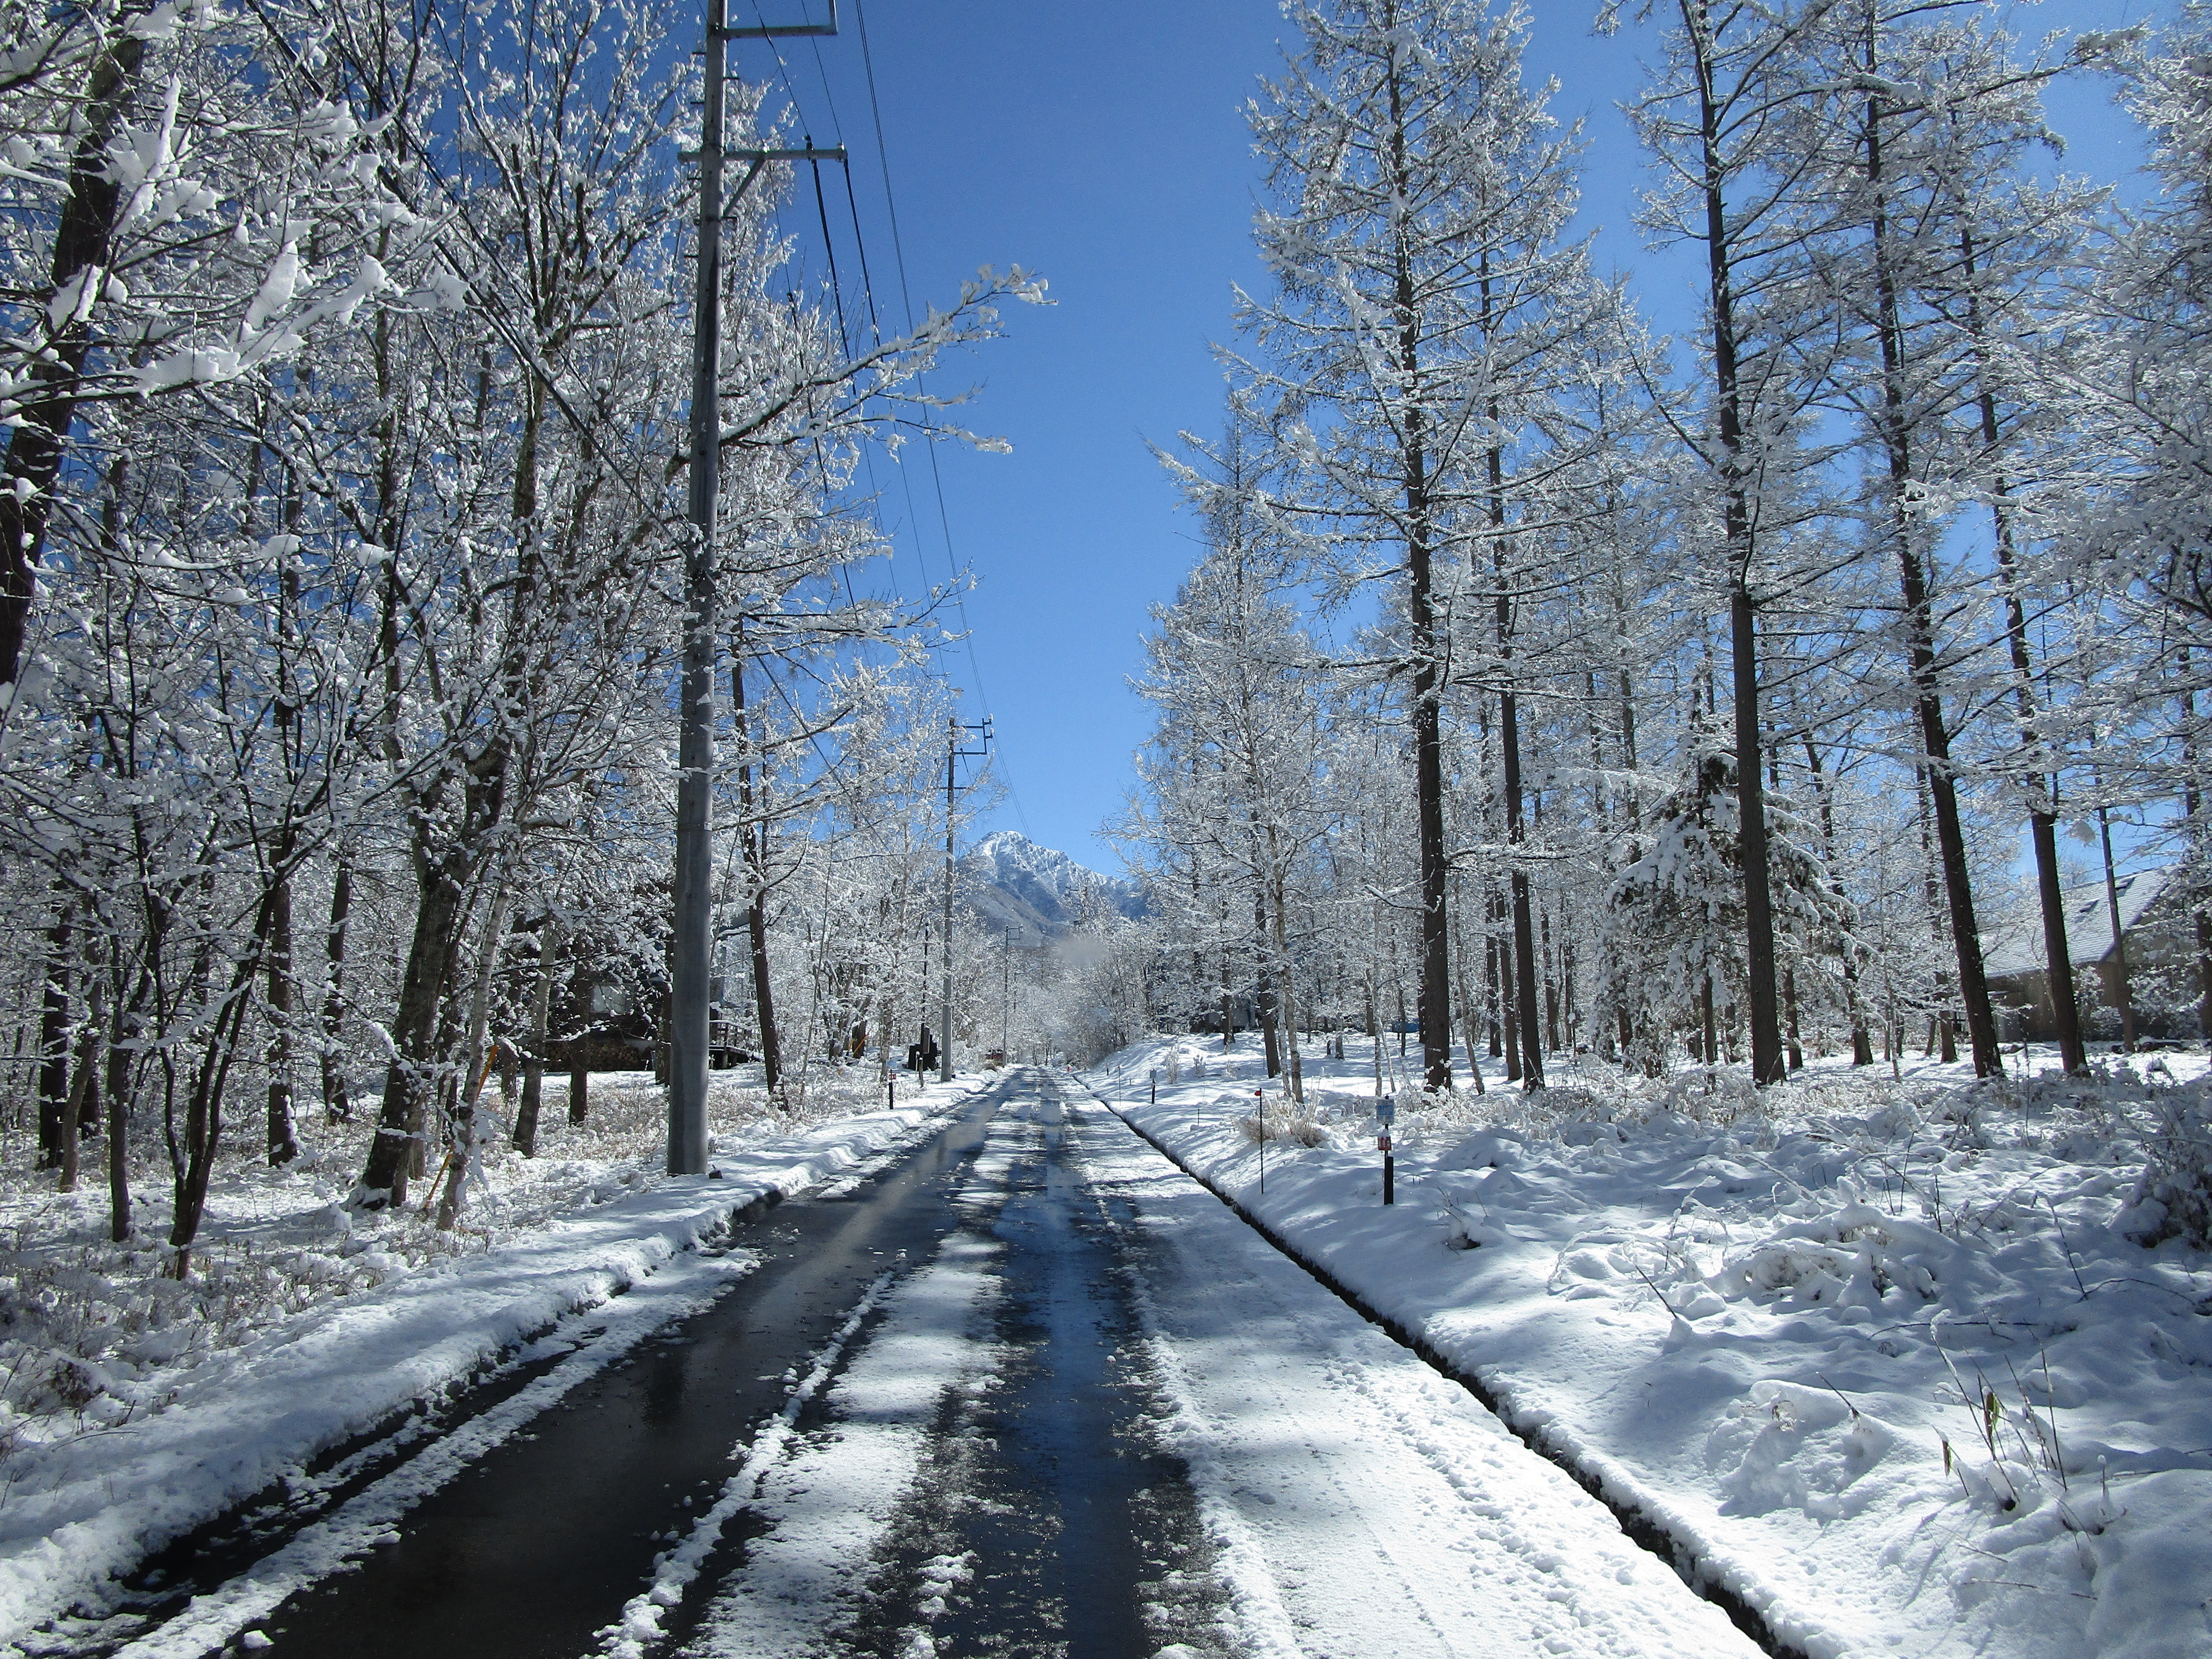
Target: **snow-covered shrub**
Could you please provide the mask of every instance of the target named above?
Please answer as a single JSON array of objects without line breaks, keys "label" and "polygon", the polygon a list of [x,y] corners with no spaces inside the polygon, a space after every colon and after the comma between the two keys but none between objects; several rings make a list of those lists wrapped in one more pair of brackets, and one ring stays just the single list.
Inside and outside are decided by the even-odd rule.
[{"label": "snow-covered shrub", "polygon": [[1755,1115],[1765,1109],[1759,1090],[1753,1085],[1747,1067],[1735,1066],[1690,1066],[1667,1076],[1652,1102],[1652,1109],[1673,1113],[1694,1121],[1729,1125],[1747,1115]]},{"label": "snow-covered shrub", "polygon": [[2079,964],[2075,969],[2075,997],[2083,1037],[2094,1041],[2118,1041],[2124,1031],[2119,1011],[2106,1000],[2105,982],[2101,973],[2094,964]]},{"label": "snow-covered shrub", "polygon": [[[588,1121],[569,1123],[557,1079],[535,1159],[504,1150],[504,1125],[485,1163],[486,1188],[467,1227],[442,1231],[416,1206],[370,1218],[343,1206],[344,1172],[358,1167],[374,1115],[319,1127],[319,1142],[292,1164],[271,1169],[253,1138],[238,1137],[219,1149],[208,1222],[185,1282],[170,1276],[173,1255],[158,1243],[168,1225],[154,1162],[165,1155],[151,1139],[137,1150],[132,1177],[142,1191],[137,1235],[121,1244],[106,1238],[106,1214],[90,1194],[60,1194],[29,1164],[36,1149],[15,1146],[0,1158],[0,1455],[116,1426],[163,1409],[182,1376],[211,1357],[266,1338],[295,1316],[514,1237],[572,1212],[620,1197],[658,1178],[666,1136],[664,1095],[647,1073],[596,1073]],[[805,1093],[771,1101],[756,1066],[712,1073],[710,1103],[716,1146],[725,1152],[875,1108],[884,1097],[873,1067],[816,1071]]]},{"label": "snow-covered shrub", "polygon": [[[1648,1077],[1660,1077],[1674,1038],[1712,1026],[1714,1016],[1747,1006],[1749,986],[1735,753],[1717,732],[1695,731],[1683,774],[1650,811],[1648,829],[1619,838],[1605,856],[1610,886],[1603,905],[1595,1016],[1601,1030],[1624,1016],[1632,1033],[1626,1059]],[[1776,793],[1768,797],[1770,884],[1777,951],[1796,971],[1798,991],[1809,1011],[1841,1004],[1844,986],[1834,965],[1851,949],[1857,915],[1804,834],[1809,828]]]},{"label": "snow-covered shrub", "polygon": [[1945,1141],[1953,1149],[1986,1150],[1991,1144],[1985,1113],[1992,1108],[2008,1111],[2017,1109],[2018,1098],[2007,1079],[1989,1078],[1941,1091],[1924,1103],[1924,1114],[1931,1121],[1946,1125]]},{"label": "snow-covered shrub", "polygon": [[2160,1091],[2158,1127],[2146,1138],[2144,1169],[2130,1202],[2115,1219],[2115,1229],[2150,1246],[2177,1237],[2197,1249],[2212,1249],[2212,1099],[2203,1084]]},{"label": "snow-covered shrub", "polygon": [[1877,1306],[1893,1287],[1901,1287],[1923,1302],[1935,1299],[1960,1248],[1931,1227],[1884,1213],[1867,1204],[1851,1202],[1815,1215],[1782,1221],[1765,1238],[1729,1256],[1713,1281],[1730,1298],[1784,1292],[1796,1301],[1838,1304],[1850,1299]]},{"label": "snow-covered shrub", "polygon": [[1572,1085],[1557,1085],[1544,1090],[1542,1103],[1559,1125],[1612,1123],[1618,1114],[1608,1103],[1589,1089]]},{"label": "snow-covered shrub", "polygon": [[1333,1145],[1331,1132],[1308,1112],[1291,1113],[1269,1114],[1263,1123],[1259,1115],[1247,1115],[1239,1119],[1239,1128],[1244,1138],[1255,1145],[1262,1141],[1285,1141],[1308,1147]]}]

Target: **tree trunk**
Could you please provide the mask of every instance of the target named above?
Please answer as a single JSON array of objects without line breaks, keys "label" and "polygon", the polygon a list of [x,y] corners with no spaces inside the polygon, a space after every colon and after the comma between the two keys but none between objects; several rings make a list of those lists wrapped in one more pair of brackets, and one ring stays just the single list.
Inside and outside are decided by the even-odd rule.
[{"label": "tree trunk", "polygon": [[1278,984],[1278,996],[1285,1040],[1285,1058],[1291,1101],[1303,1107],[1304,1095],[1297,1012],[1300,1006],[1285,933],[1286,889],[1282,872],[1281,850],[1275,825],[1268,828],[1274,902],[1270,922]]},{"label": "tree trunk", "polygon": [[70,981],[75,900],[57,884],[57,914],[47,932],[46,964],[42,984],[39,1066],[39,1168],[58,1168],[62,1161],[65,1115],[70,1091]]},{"label": "tree trunk", "polygon": [[[1525,1089],[1533,1091],[1545,1087],[1535,954],[1535,935],[1529,879],[1517,856],[1527,837],[1522,817],[1521,763],[1515,696],[1507,691],[1500,696],[1500,725],[1510,854],[1516,861],[1509,874],[1512,915],[1511,962],[1514,970],[1521,1076]],[[1509,1054],[1513,1049],[1513,1033],[1508,1032]]]},{"label": "tree trunk", "polygon": [[[1942,866],[1960,982],[1977,1077],[2001,1076],[2002,1066],[1984,970],[1937,674],[1933,603],[1915,537],[1915,526],[1909,505],[1915,493],[1904,384],[1905,345],[1898,295],[1889,262],[1887,220],[1882,196],[1881,100],[1878,95],[1868,99],[1865,136],[1868,180],[1875,193],[1871,230],[1878,332],[1884,383],[1881,429],[1887,456],[1892,516],[1907,628],[1908,662],[1935,811]],[[1869,76],[1876,72],[1871,37],[1868,47]]]},{"label": "tree trunk", "polygon": [[1511,873],[1514,933],[1512,957],[1516,981],[1522,1079],[1525,1091],[1534,1091],[1546,1087],[1530,882],[1525,871],[1516,869]]},{"label": "tree trunk", "polygon": [[1935,686],[1933,635],[1923,626],[1932,616],[1917,555],[1901,544],[1899,556],[1907,611],[1914,618],[1911,649],[1919,694],[1917,706],[1950,929],[1958,963],[1959,986],[1978,1078],[2002,1075],[2002,1067],[1984,969],[1947,732]]},{"label": "tree trunk", "polygon": [[[1730,616],[1740,849],[1744,884],[1747,931],[1747,988],[1749,1007],[1753,1082],[1761,1087],[1785,1078],[1776,988],[1776,964],[1768,842],[1759,764],[1760,743],[1755,618],[1746,574],[1731,592]],[[1747,510],[1740,494],[1731,501],[1731,514]],[[1742,534],[1750,535],[1747,517]]]},{"label": "tree trunk", "polygon": [[742,629],[737,637],[731,673],[738,738],[745,758],[738,767],[739,822],[749,890],[747,920],[752,983],[765,1086],[773,1099],[781,1089],[782,1066],[769,963],[768,933],[768,827],[764,816],[757,816],[750,737],[744,682],[744,645]]},{"label": "tree trunk", "polygon": [[2193,914],[2199,996],[2199,1036],[2212,1043],[2212,894],[2206,886],[2212,879],[2212,845],[2209,845],[2203,793],[2197,782],[2194,696],[2187,683],[2191,661],[2185,647],[2179,658],[2185,687],[2181,698],[2183,742],[2185,823],[2192,856],[2189,896]]},{"label": "tree trunk", "polygon": [[1365,1006],[1368,1034],[1370,1039],[1375,1093],[1378,1099],[1383,1096],[1383,1047],[1379,1029],[1376,992],[1373,974],[1370,969],[1364,981]]},{"label": "tree trunk", "polygon": [[1564,923],[1560,949],[1560,993],[1562,1011],[1564,1052],[1571,1054],[1577,1050],[1577,1036],[1581,1017],[1577,1000],[1575,974],[1576,962],[1571,935],[1564,933]]},{"label": "tree trunk", "polygon": [[[410,848],[417,890],[416,915],[390,1034],[391,1057],[376,1129],[353,1200],[368,1210],[404,1205],[410,1174],[423,1168],[424,1131],[438,1077],[440,1019],[470,887],[504,811],[509,750],[503,738],[494,738],[471,762],[453,757],[448,769],[427,780],[409,804]],[[398,493],[399,411],[403,403],[387,362],[388,325],[380,313],[374,340],[379,389],[390,411],[380,426],[380,545],[396,550],[404,538]],[[386,696],[380,715],[386,757],[397,770],[404,759],[395,729],[404,688],[398,633],[403,605],[397,556],[385,563],[378,653],[384,668]],[[439,804],[446,790],[458,787],[463,792],[458,824],[440,823]]]},{"label": "tree trunk", "polygon": [[[82,372],[92,346],[91,306],[82,295],[75,313],[54,330],[48,347],[33,361],[34,389],[18,390],[21,422],[12,429],[0,483],[0,683],[13,687],[18,680],[35,581],[81,386]],[[138,82],[145,40],[130,27],[149,7],[149,0],[127,0],[119,9],[113,41],[94,63],[79,114],[66,198],[55,234],[49,290],[33,313],[50,308],[43,302],[112,263],[110,248],[120,196],[120,179],[112,171],[107,150]]]},{"label": "tree trunk", "polygon": [[110,1196],[112,1242],[123,1243],[130,1237],[132,1227],[128,1157],[131,1110],[137,1073],[135,1056],[121,1040],[136,1029],[143,1003],[154,987],[149,966],[142,963],[131,997],[126,1006],[118,991],[118,1012],[107,1044],[106,1092],[108,1122],[107,1171]]},{"label": "tree trunk", "polygon": [[366,1208],[398,1207],[405,1203],[407,1182],[422,1137],[427,1103],[435,1086],[439,1018],[456,929],[460,924],[468,858],[465,848],[452,846],[438,860],[419,860],[420,887],[416,915],[392,1032],[394,1052],[388,1071],[377,1129],[359,1185],[357,1200]]},{"label": "tree trunk", "polygon": [[[1629,831],[1635,835],[1641,828],[1640,801],[1634,780],[1638,768],[1635,697],[1632,675],[1626,665],[1620,670],[1618,678],[1619,722],[1623,767],[1632,778],[1624,801]],[[1626,998],[1617,1011],[1617,1032],[1624,1066],[1628,1064],[1636,1047],[1635,1022]],[[1626,607],[1625,597],[1615,588],[1616,633],[1625,653],[1626,641]]]},{"label": "tree trunk", "polygon": [[482,1090],[493,1064],[494,1049],[489,1042],[489,1021],[492,989],[505,937],[507,912],[507,889],[502,860],[483,930],[475,984],[471,992],[465,1054],[465,1061],[453,1111],[446,1184],[438,1203],[436,1224],[442,1231],[456,1226],[465,1200],[468,1182],[477,1164],[481,1115],[479,1106]]},{"label": "tree trunk", "polygon": [[1498,942],[1498,958],[1507,1002],[1503,1025],[1504,1064],[1505,1080],[1509,1083],[1522,1081],[1523,1074],[1521,1060],[1523,1023],[1517,992],[1519,980],[1515,963],[1516,951],[1510,941],[1502,937]]},{"label": "tree trunk", "polygon": [[220,1142],[222,1104],[228,1072],[234,1058],[253,981],[260,970],[270,920],[270,900],[265,896],[256,926],[252,948],[235,964],[194,1073],[187,1103],[183,1165],[176,1171],[170,1244],[177,1252],[171,1272],[180,1281],[188,1276],[191,1248],[204,1212],[207,1191]]},{"label": "tree trunk", "polygon": [[[1499,734],[1510,871],[1515,1005],[1519,1031],[1507,1034],[1509,1080],[1515,1077],[1514,1058],[1517,1046],[1520,1079],[1530,1092],[1545,1086],[1537,987],[1536,983],[1535,939],[1529,880],[1520,860],[1526,834],[1516,694],[1510,684],[1513,617],[1502,544],[1493,550],[1495,641],[1502,672],[1509,677],[1498,693]],[[1493,450],[1491,459],[1493,501],[1499,488],[1498,459]]]},{"label": "tree trunk", "polygon": [[533,993],[528,1051],[525,1058],[521,1098],[514,1128],[513,1146],[525,1158],[534,1157],[542,1102],[551,994],[563,928],[558,914],[549,914],[539,929],[538,974]]},{"label": "tree trunk", "polygon": [[582,1124],[586,1121],[588,1109],[589,1072],[585,1066],[576,1066],[569,1073],[568,1121],[573,1124]]},{"label": "tree trunk", "polygon": [[343,987],[351,895],[350,857],[342,851],[335,872],[329,921],[325,938],[327,967],[320,1021],[320,1072],[325,1122],[349,1121],[352,1113],[344,1067],[340,1057],[343,1014]]},{"label": "tree trunk", "polygon": [[1495,929],[1503,906],[1493,889],[1485,889],[1485,1012],[1487,1026],[1487,1050],[1491,1058],[1502,1058],[1504,1031],[1500,1014],[1503,995],[1499,945]]},{"label": "tree trunk", "polygon": [[1555,966],[1549,908],[1546,908],[1541,918],[1541,947],[1544,956],[1543,993],[1545,1013],[1546,1053],[1561,1053],[1560,1016],[1560,976]]},{"label": "tree trunk", "polygon": [[266,1153],[269,1164],[280,1167],[299,1158],[292,1085],[294,982],[290,877],[280,875],[270,894],[270,943],[266,969],[267,1011],[270,1028],[265,1058],[268,1069],[266,1103]]},{"label": "tree trunk", "polygon": [[[1436,529],[1421,378],[1421,318],[1406,228],[1398,224],[1393,247],[1398,373],[1406,400],[1398,452],[1407,556],[1407,605],[1420,907],[1418,1006],[1425,1087],[1447,1090],[1451,1084],[1449,948],[1446,909],[1449,868],[1444,838],[1440,699],[1442,653],[1432,599],[1432,539]],[[1401,200],[1411,201],[1407,125],[1399,74],[1395,62],[1388,78],[1392,173]]]},{"label": "tree trunk", "polygon": [[2118,901],[2115,862],[2110,830],[2108,809],[2101,804],[2097,810],[2108,912],[2112,937],[2112,972],[2108,980],[2112,998],[2121,1017],[2124,1050],[2131,1054],[2136,1048],[2136,1032],[2122,915]]},{"label": "tree trunk", "polygon": [[96,1078],[105,1012],[105,985],[96,970],[87,975],[91,985],[85,1023],[74,1047],[71,1084],[64,1115],[64,1128],[58,1190],[64,1193],[76,1192],[80,1177],[82,1142],[88,1117],[96,1125],[100,1108]]},{"label": "tree trunk", "polygon": [[2199,907],[2195,918],[2195,931],[2197,956],[2197,963],[2200,997],[2200,1036],[2212,1043],[2212,916],[2205,908]]},{"label": "tree trunk", "polygon": [[[465,899],[447,954],[434,1047],[436,1060],[434,1088],[417,1102],[409,1172],[415,1180],[429,1176],[433,1146],[442,1155],[451,1146],[451,1131],[459,1102],[459,1082],[469,1062],[463,1046],[468,1027],[462,1006],[461,971],[464,933],[473,900]],[[426,1195],[423,1213],[428,1214],[434,1194]]]},{"label": "tree trunk", "polygon": [[1718,438],[1729,599],[1740,854],[1745,893],[1746,948],[1754,1082],[1762,1086],[1785,1076],[1780,1041],[1767,836],[1759,757],[1760,735],[1754,602],[1750,588],[1754,549],[1748,460],[1746,457],[1733,288],[1734,244],[1727,219],[1718,102],[1714,84],[1713,41],[1705,0],[1679,0],[1699,94],[1701,166]]},{"label": "tree trunk", "polygon": [[1273,976],[1266,960],[1265,944],[1267,935],[1264,903],[1256,896],[1255,899],[1255,931],[1263,948],[1256,965],[1257,995],[1263,1041],[1266,1075],[1272,1079],[1283,1071],[1277,1006]]},{"label": "tree trunk", "polygon": [[1455,929],[1455,963],[1458,1000],[1472,1085],[1477,1095],[1486,1092],[1480,1060],[1481,1006],[1473,994],[1468,931],[1463,925]]},{"label": "tree trunk", "polygon": [[[2030,820],[2050,991],[2063,1073],[2069,1076],[2086,1073],[2087,1062],[2074,984],[2056,842],[2056,791],[2054,781],[2037,761],[2041,748],[2035,729],[2036,710],[2025,609],[2021,599],[2009,492],[2000,471],[1991,477],[1990,503],[2021,731],[2021,751],[2031,761],[2021,779],[2026,790],[2041,805],[2031,809]],[[1984,448],[1994,462],[2002,438],[1994,392],[1988,383],[1978,299],[1974,295],[1975,252],[1971,228],[1961,232],[1962,276],[1968,286],[1967,319],[1983,382],[1978,402]]]}]

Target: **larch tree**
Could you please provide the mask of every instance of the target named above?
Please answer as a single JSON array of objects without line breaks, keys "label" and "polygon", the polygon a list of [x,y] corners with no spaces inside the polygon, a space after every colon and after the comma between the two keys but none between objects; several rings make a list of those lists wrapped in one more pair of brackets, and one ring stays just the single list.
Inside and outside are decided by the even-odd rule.
[{"label": "larch tree", "polygon": [[1761,1085],[1784,1078],[1762,756],[1758,617],[1761,606],[1803,575],[1780,568],[1769,542],[1788,513],[1777,510],[1805,463],[1798,450],[1799,431],[1824,373],[1798,356],[1820,336],[1803,331],[1803,295],[1797,289],[1810,222],[1803,185],[1802,126],[1812,102],[1809,55],[1832,0],[1756,7],[1716,7],[1708,0],[1680,0],[1671,6],[1658,82],[1630,112],[1662,169],[1662,181],[1648,199],[1644,222],[1656,239],[1696,248],[1706,274],[1702,416],[1680,420],[1677,430],[1704,470],[1715,550],[1711,574],[1727,606],[1752,1068]]},{"label": "larch tree", "polygon": [[[1420,889],[1418,1005],[1427,1085],[1450,1084],[1449,849],[1446,847],[1442,711],[1452,672],[1454,603],[1488,596],[1488,683],[1499,705],[1508,834],[1521,836],[1518,702],[1511,667],[1523,501],[1535,483],[1561,465],[1541,438],[1543,407],[1577,375],[1579,337],[1600,309],[1581,248],[1560,241],[1575,201],[1575,137],[1559,131],[1519,74],[1528,14],[1468,0],[1352,0],[1291,8],[1304,46],[1249,113],[1271,195],[1255,230],[1277,290],[1243,301],[1249,375],[1287,465],[1271,508],[1336,593],[1386,577],[1397,668],[1411,731]],[[1536,1019],[1527,872],[1513,872],[1518,1017],[1525,1029]]]},{"label": "larch tree", "polygon": [[2137,796],[2179,803],[2179,843],[2195,933],[2199,1029],[2212,1033],[2212,825],[2203,776],[2212,714],[2212,5],[2185,0],[2164,34],[2116,40],[2124,101],[2147,131],[2153,192],[2119,217],[2099,256],[2072,270],[2068,316],[2073,349],[2052,375],[2050,396],[2077,413],[2073,432],[2087,453],[2099,458],[2103,475],[2056,503],[2053,529],[2088,556],[2081,574],[2094,579],[2100,598],[2094,624],[2105,643],[2133,642],[2123,689],[2107,723],[2148,726],[2153,740],[2136,745]]},{"label": "larch tree", "polygon": [[1327,830],[1327,805],[1317,768],[1321,743],[1319,689],[1326,667],[1278,592],[1262,532],[1252,520],[1251,478],[1241,431],[1233,425],[1212,477],[1196,483],[1212,550],[1185,581],[1174,605],[1155,611],[1158,632],[1147,641],[1148,671],[1137,690],[1163,710],[1156,750],[1167,770],[1152,774],[1161,832],[1198,852],[1251,895],[1254,950],[1270,1046],[1270,1074],[1285,1074],[1293,1099],[1304,1099],[1300,1036],[1305,1000],[1292,943],[1296,878]]}]

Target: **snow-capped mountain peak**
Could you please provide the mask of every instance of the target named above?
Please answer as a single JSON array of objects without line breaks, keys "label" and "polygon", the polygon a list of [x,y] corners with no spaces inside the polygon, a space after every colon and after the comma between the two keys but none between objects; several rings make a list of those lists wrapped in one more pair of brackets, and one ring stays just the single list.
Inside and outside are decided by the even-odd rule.
[{"label": "snow-capped mountain peak", "polygon": [[1015,830],[999,830],[984,836],[959,861],[969,882],[969,904],[987,924],[1023,934],[1025,944],[1040,945],[1070,930],[1092,904],[1100,903],[1127,917],[1143,914],[1142,895],[1132,883],[1092,871],[1060,850],[1042,847]]}]

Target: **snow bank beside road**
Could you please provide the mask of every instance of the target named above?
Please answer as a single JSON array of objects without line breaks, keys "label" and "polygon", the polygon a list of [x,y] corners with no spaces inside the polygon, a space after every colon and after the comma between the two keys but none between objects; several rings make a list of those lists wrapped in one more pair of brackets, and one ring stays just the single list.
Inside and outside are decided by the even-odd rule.
[{"label": "snow bank beside road", "polygon": [[[1124,1051],[1093,1078],[1127,1117],[1334,1278],[1486,1387],[1510,1420],[1696,1552],[1701,1570],[1756,1609],[1784,1642],[1819,1659],[1886,1653],[2163,1659],[2212,1650],[2212,1274],[2204,1258],[2172,1243],[2148,1253],[2111,1230],[2141,1160],[2128,1109],[2134,1079],[2022,1114],[1933,1113],[1957,1097],[1953,1080],[1812,1075],[1756,1114],[1719,1124],[1558,1090],[1565,1118],[1532,1114],[1516,1091],[1428,1113],[1401,1107],[1397,1206],[1384,1210],[1367,1102],[1325,1097],[1319,1146],[1271,1140],[1262,1193],[1259,1150],[1237,1122],[1250,1113],[1257,1061],[1182,1043]],[[1308,1069],[1310,1088],[1356,1087],[1354,1059]],[[1151,1073],[1176,1079],[1145,1104]]]},{"label": "snow bank beside road", "polygon": [[[769,1195],[795,1196],[853,1176],[929,1133],[964,1091],[933,1089],[909,1107],[861,1115],[745,1149],[717,1147],[721,1177],[641,1179],[604,1203],[589,1195],[577,1208],[477,1255],[447,1258],[353,1297],[313,1308],[240,1347],[222,1351],[179,1376],[155,1413],[111,1429],[21,1451],[8,1467],[11,1482],[0,1516],[0,1642],[13,1643],[76,1603],[105,1607],[118,1578],[154,1550],[289,1475],[313,1454],[392,1419],[413,1403],[454,1389],[525,1339],[571,1316],[559,1336],[572,1343],[593,1320],[584,1313],[640,1282],[726,1224],[734,1213]],[[702,1276],[696,1296],[672,1296],[657,1326],[695,1310],[728,1282],[728,1273]]]}]

